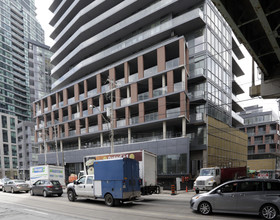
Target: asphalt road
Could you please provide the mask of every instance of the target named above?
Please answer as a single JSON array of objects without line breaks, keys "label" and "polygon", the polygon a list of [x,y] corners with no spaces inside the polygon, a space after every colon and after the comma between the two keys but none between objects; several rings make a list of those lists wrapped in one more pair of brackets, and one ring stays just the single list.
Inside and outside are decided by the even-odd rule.
[{"label": "asphalt road", "polygon": [[149,220],[154,219],[168,219],[176,220],[178,219],[203,220],[209,219],[214,220],[229,220],[233,219],[244,220],[251,220],[262,219],[256,216],[251,216],[224,214],[213,214],[209,216],[204,216],[192,211],[189,207],[189,200],[195,194],[192,192],[182,193],[172,196],[167,192],[157,195],[144,196],[138,201],[130,203],[125,203],[118,207],[108,207],[105,205],[103,200],[89,200],[81,199],[74,202],[69,202],[65,193],[60,197],[53,196],[45,198],[41,196],[30,196],[29,193],[17,193],[13,194],[0,192],[0,219],[10,220],[21,219],[35,220],[42,219],[66,220],[79,219],[100,219],[104,220],[111,219]]}]

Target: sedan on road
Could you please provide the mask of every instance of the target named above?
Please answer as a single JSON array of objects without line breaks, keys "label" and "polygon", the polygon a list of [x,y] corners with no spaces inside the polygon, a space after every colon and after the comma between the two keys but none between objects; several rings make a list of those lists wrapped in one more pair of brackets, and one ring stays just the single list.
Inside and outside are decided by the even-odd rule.
[{"label": "sedan on road", "polygon": [[211,212],[228,213],[242,214],[259,215],[265,219],[270,220],[276,219],[279,214],[280,208],[280,180],[264,179],[241,179],[243,180],[230,181],[223,184],[217,187],[209,192],[200,194],[193,196],[190,202],[190,207],[204,215],[210,214]]},{"label": "sedan on road", "polygon": [[38,180],[31,186],[30,193],[31,196],[36,195],[42,195],[45,197],[56,194],[56,195],[60,196],[63,194],[63,190],[61,185],[59,181],[55,180]]},{"label": "sedan on road", "polygon": [[24,192],[28,193],[30,188],[29,187],[29,183],[28,185],[25,181],[21,180],[9,180],[9,181],[5,183],[2,189],[3,192],[9,192],[13,193],[15,192],[26,191]]},{"label": "sedan on road", "polygon": [[0,190],[2,190],[5,183],[7,183],[7,181],[11,180],[8,178],[2,178],[4,179],[0,179]]}]

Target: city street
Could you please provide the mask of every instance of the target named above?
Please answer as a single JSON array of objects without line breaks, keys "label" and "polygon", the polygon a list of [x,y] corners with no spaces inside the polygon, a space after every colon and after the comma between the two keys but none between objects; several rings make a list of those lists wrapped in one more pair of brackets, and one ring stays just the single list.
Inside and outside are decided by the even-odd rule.
[{"label": "city street", "polygon": [[45,198],[41,196],[30,196],[29,193],[17,193],[13,194],[0,192],[0,219],[10,220],[15,219],[27,219],[31,220],[40,219],[53,219],[57,220],[72,219],[131,219],[135,220],[156,219],[187,219],[198,220],[213,219],[222,220],[226,219],[251,220],[262,219],[255,216],[251,216],[224,214],[213,214],[209,216],[204,216],[192,211],[189,207],[189,200],[194,194],[194,192],[182,192],[174,196],[165,191],[163,194],[147,196],[143,196],[140,200],[132,203],[126,203],[118,207],[108,207],[105,205],[103,200],[78,200],[75,202],[69,202],[65,193],[60,197],[49,197]]}]

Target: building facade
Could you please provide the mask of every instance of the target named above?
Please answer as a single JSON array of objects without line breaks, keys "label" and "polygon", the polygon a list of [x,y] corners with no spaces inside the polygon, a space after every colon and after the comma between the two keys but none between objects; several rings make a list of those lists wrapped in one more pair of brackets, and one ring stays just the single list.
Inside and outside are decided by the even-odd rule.
[{"label": "building facade", "polygon": [[17,116],[19,121],[28,121],[32,120],[29,81],[30,78],[29,73],[29,67],[28,44],[27,39],[29,39],[43,43],[44,41],[44,33],[40,25],[36,19],[34,0],[17,0],[13,1],[1,0],[0,3],[1,16],[0,39],[0,84],[1,91],[0,98],[0,112],[1,112]]},{"label": "building facade", "polygon": [[273,111],[264,111],[262,106],[255,105],[253,106],[245,107],[245,111],[241,112],[240,115],[244,120],[244,126],[239,129],[248,134],[248,165],[251,170],[260,170],[264,169],[273,170],[280,172],[280,131],[279,116]]},{"label": "building facade", "polygon": [[9,178],[17,178],[18,176],[18,161],[17,140],[17,121],[18,121],[17,117],[2,113],[0,113],[0,178],[8,177]]},{"label": "building facade", "polygon": [[[59,150],[59,163],[66,163],[66,171],[73,170],[81,166],[83,155],[96,154],[126,151],[140,149],[145,149],[158,154],[158,175],[163,178],[186,175],[196,175],[199,169],[208,165],[208,121],[212,118],[229,127],[244,123],[242,118],[235,113],[241,108],[234,96],[243,92],[234,77],[244,74],[238,65],[238,59],[242,58],[242,54],[232,36],[232,31],[210,1],[135,1],[109,1],[63,2],[55,0],[49,8],[55,13],[50,23],[56,27],[51,35],[55,42],[51,49],[54,53],[50,61],[56,66],[52,70],[52,75],[56,80],[52,85],[52,93],[33,103],[34,116],[36,120],[35,135],[35,142],[40,145],[39,163],[56,163],[55,151]],[[244,149],[236,159],[243,163],[247,153]],[[230,160],[230,154],[220,155]],[[239,151],[235,148],[231,151]],[[226,147],[225,141],[222,146]]]},{"label": "building facade", "polygon": [[[34,139],[34,125],[30,122],[33,120],[32,113],[31,103],[37,99],[41,98],[49,93],[51,84],[50,75],[51,64],[50,63],[50,58],[52,54],[44,43],[44,32],[40,25],[36,19],[35,7],[34,0],[13,0],[15,1],[0,0],[1,19],[0,36],[0,112],[8,114],[12,116],[16,116],[19,121],[19,133],[24,134],[18,137],[20,145],[17,151],[19,155],[17,168],[19,169],[19,178],[28,178],[29,168],[29,161],[34,163],[34,158],[29,160],[33,151],[36,152],[36,146],[33,150],[29,147]],[[33,157],[37,158],[34,154]],[[16,160],[12,158],[14,162]]]}]

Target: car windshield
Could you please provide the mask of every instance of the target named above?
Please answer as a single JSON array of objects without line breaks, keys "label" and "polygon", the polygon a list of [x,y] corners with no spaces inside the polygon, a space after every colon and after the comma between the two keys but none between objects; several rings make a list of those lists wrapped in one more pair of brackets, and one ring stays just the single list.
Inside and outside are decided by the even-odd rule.
[{"label": "car windshield", "polygon": [[214,174],[214,170],[212,169],[202,169],[200,172],[200,176],[213,176]]}]

